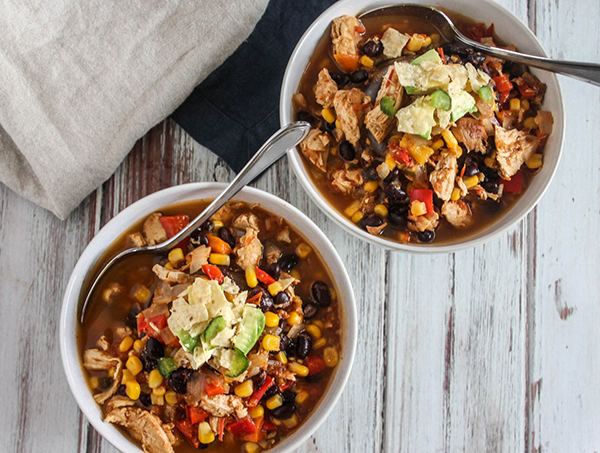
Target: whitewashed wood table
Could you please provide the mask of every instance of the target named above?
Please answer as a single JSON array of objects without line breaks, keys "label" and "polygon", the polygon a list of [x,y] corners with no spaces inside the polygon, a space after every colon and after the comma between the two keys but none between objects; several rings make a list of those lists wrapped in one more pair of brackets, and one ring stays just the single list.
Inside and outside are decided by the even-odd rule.
[{"label": "whitewashed wood table", "polygon": [[[302,209],[325,231],[340,252],[353,280],[361,315],[357,357],[352,377],[335,411],[301,451],[350,452],[435,452],[439,451],[546,452],[592,452],[600,450],[600,278],[600,242],[595,235],[600,231],[600,89],[561,77],[566,108],[567,124],[563,159],[554,182],[537,208],[520,225],[485,245],[450,255],[420,256],[382,251],[346,234],[323,215],[305,195],[284,159],[255,184]],[[62,295],[75,262],[95,233],[118,212],[136,200],[159,189],[191,181],[228,181],[232,175],[226,166],[168,120],[152,129],[136,146],[111,179],[89,197],[64,223],[0,185],[0,389],[0,452],[115,452],[86,422],[71,395],[63,375],[58,343],[58,320]],[[593,0],[565,1],[503,0],[502,4],[528,23],[553,57],[598,62],[600,2]]]}]

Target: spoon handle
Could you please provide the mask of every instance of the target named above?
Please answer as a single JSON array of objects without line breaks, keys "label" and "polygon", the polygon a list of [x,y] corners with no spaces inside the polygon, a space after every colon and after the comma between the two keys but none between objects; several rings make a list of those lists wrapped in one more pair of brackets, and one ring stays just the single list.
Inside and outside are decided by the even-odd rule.
[{"label": "spoon handle", "polygon": [[167,250],[184,238],[205,222],[244,187],[251,182],[285,154],[289,150],[299,144],[309,133],[311,126],[306,122],[299,121],[289,124],[272,135],[237,175],[225,190],[215,198],[211,204],[182,230],[173,237],[157,246],[157,250]]},{"label": "spoon handle", "polygon": [[600,64],[557,60],[524,54],[519,52],[502,49],[485,45],[457,34],[457,38],[464,43],[478,50],[482,53],[490,56],[519,63],[572,77],[600,87]]}]

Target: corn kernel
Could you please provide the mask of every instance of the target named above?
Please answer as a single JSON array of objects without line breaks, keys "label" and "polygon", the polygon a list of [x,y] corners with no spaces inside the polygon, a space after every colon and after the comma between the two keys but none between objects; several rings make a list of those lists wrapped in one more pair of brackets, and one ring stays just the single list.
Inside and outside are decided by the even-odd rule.
[{"label": "corn kernel", "polygon": [[213,253],[211,253],[208,260],[210,264],[216,265],[229,266],[230,264],[230,256],[225,254]]},{"label": "corn kernel", "polygon": [[532,169],[536,169],[542,167],[543,162],[542,161],[542,155],[537,153],[535,154],[534,154],[527,160],[526,164],[528,168]]},{"label": "corn kernel", "polygon": [[128,351],[133,345],[134,341],[132,337],[130,336],[126,336],[121,342],[119,345],[119,351],[124,353]]},{"label": "corn kernel", "polygon": [[121,384],[125,384],[130,381],[135,380],[135,376],[127,369],[124,369],[122,375]]},{"label": "corn kernel", "polygon": [[314,340],[321,338],[322,334],[320,328],[313,324],[310,324],[306,327],[306,331],[312,336]]},{"label": "corn kernel", "polygon": [[161,385],[157,387],[152,389],[152,393],[158,396],[164,396],[166,392],[166,387],[163,385]]},{"label": "corn kernel", "polygon": [[295,251],[298,256],[302,259],[304,259],[312,252],[312,248],[308,245],[304,243],[302,243],[297,246]]},{"label": "corn kernel", "polygon": [[247,380],[240,384],[235,387],[234,391],[237,396],[241,398],[246,398],[252,395],[253,391],[254,391],[253,387],[253,383],[252,379],[247,379]]},{"label": "corn kernel", "polygon": [[283,420],[283,424],[288,428],[293,428],[297,426],[299,421],[298,418],[297,414],[294,413],[290,418]]},{"label": "corn kernel", "polygon": [[288,359],[286,354],[282,351],[280,351],[276,356],[278,361],[283,364],[287,364],[288,363]]},{"label": "corn kernel", "polygon": [[406,46],[407,50],[411,51],[412,52],[418,52],[422,47],[424,43],[424,38],[422,38],[422,35],[414,34],[413,34],[410,39]]},{"label": "corn kernel", "polygon": [[323,347],[327,344],[327,341],[325,337],[322,337],[313,343],[313,349],[319,349]]},{"label": "corn kernel", "polygon": [[143,285],[139,285],[135,290],[133,294],[134,297],[139,303],[144,304],[150,299],[151,295],[151,293],[147,287]]},{"label": "corn kernel", "polygon": [[258,282],[255,269],[254,266],[248,266],[245,271],[245,276],[247,284],[250,288],[253,288],[257,286]]},{"label": "corn kernel", "polygon": [[413,216],[418,216],[423,215],[427,213],[427,209],[425,203],[418,200],[414,200],[411,205],[410,209]]},{"label": "corn kernel", "polygon": [[373,67],[374,63],[372,59],[365,55],[364,55],[360,58],[360,62],[363,66],[368,67]]},{"label": "corn kernel", "polygon": [[458,147],[458,143],[454,135],[450,130],[447,129],[442,132],[442,136],[444,140],[449,148],[454,148]]},{"label": "corn kernel", "polygon": [[134,355],[133,355],[128,358],[128,359],[126,363],[126,368],[135,376],[141,372],[143,368],[143,365],[138,357]]},{"label": "corn kernel", "polygon": [[535,122],[535,117],[528,117],[530,118],[526,118],[523,122],[523,126],[526,128],[532,129],[536,129],[538,126],[536,120]]},{"label": "corn kernel", "polygon": [[492,157],[488,157],[484,159],[484,161],[485,165],[491,168],[494,168],[496,162],[495,159],[491,158]]},{"label": "corn kernel", "polygon": [[362,219],[364,215],[361,211],[357,211],[351,218],[352,222],[357,223]]},{"label": "corn kernel", "polygon": [[299,323],[302,322],[302,316],[297,313],[298,312],[292,312],[286,320],[289,325],[294,325]]},{"label": "corn kernel", "polygon": [[439,139],[431,145],[431,148],[435,151],[437,151],[439,149],[444,146],[444,141],[441,139]]},{"label": "corn kernel", "polygon": [[452,201],[456,201],[460,199],[461,194],[461,190],[458,188],[454,188],[451,195],[451,199]]},{"label": "corn kernel", "polygon": [[522,101],[521,99],[521,108],[524,112],[525,111],[529,110],[530,106],[530,104],[528,100],[527,99],[523,99]]},{"label": "corn kernel", "polygon": [[324,349],[323,354],[323,359],[325,363],[326,366],[331,368],[336,366],[338,364],[339,360],[339,355],[337,351],[334,347],[328,347]]},{"label": "corn kernel", "polygon": [[134,351],[138,353],[143,349],[143,343],[140,339],[134,341],[133,347]]},{"label": "corn kernel", "polygon": [[174,269],[171,263],[169,262],[167,262],[164,267],[164,268],[168,270],[172,270]]},{"label": "corn kernel", "polygon": [[[319,329],[323,330],[324,326],[323,322],[320,320],[314,320],[310,323],[315,325],[320,328]],[[331,293],[331,290],[330,291]],[[333,301],[333,298],[332,299]]]},{"label": "corn kernel", "polygon": [[478,184],[479,184],[479,179],[476,174],[472,176],[463,178],[463,181],[467,188],[469,188],[473,187]]},{"label": "corn kernel", "polygon": [[210,426],[208,422],[204,421],[199,424],[198,429],[198,438],[202,444],[209,444],[215,441],[215,435]]},{"label": "corn kernel", "polygon": [[262,450],[260,446],[256,443],[252,442],[246,442],[243,446],[243,452],[246,453],[258,453]]},{"label": "corn kernel", "polygon": [[302,365],[297,362],[293,362],[288,365],[289,370],[303,377],[304,377],[308,376],[309,372],[309,370],[306,366]]},{"label": "corn kernel", "polygon": [[165,402],[165,399],[163,395],[156,395],[154,392],[150,394],[151,400],[152,405],[163,406]]},{"label": "corn kernel", "polygon": [[166,392],[164,397],[167,404],[174,405],[178,403],[177,395],[175,391],[170,390]]},{"label": "corn kernel", "polygon": [[336,119],[334,114],[332,110],[328,108],[324,108],[326,109],[322,109],[321,113],[324,120],[328,123],[334,123]]},{"label": "corn kernel", "polygon": [[280,426],[282,425],[282,421],[273,417],[271,417],[271,419],[272,423],[276,425],[276,426]]},{"label": "corn kernel", "polygon": [[276,296],[277,294],[283,290],[283,289],[282,285],[278,282],[274,282],[274,283],[269,284],[267,288],[269,292],[272,296]]},{"label": "corn kernel", "polygon": [[374,207],[374,212],[378,215],[382,217],[387,217],[388,213],[388,209],[385,205],[381,204],[379,204]]},{"label": "corn kernel", "polygon": [[174,267],[179,267],[180,264],[184,261],[185,261],[185,257],[182,249],[178,247],[170,251],[168,255],[168,259],[170,264]]},{"label": "corn kernel", "polygon": [[293,269],[290,273],[290,275],[294,278],[298,280],[301,280],[301,276],[300,272],[296,269]]},{"label": "corn kernel", "polygon": [[338,120],[336,120],[335,123],[335,125],[337,129],[341,129],[341,122]]},{"label": "corn kernel", "polygon": [[253,419],[261,417],[264,415],[264,408],[263,406],[259,404],[260,405],[255,406],[250,413],[251,417]]},{"label": "corn kernel", "polygon": [[521,105],[520,99],[516,98],[514,98],[510,100],[510,110],[515,112],[519,112]]},{"label": "corn kernel", "polygon": [[265,336],[262,341],[262,345],[265,350],[270,351],[278,351],[280,348],[280,338],[281,337],[268,334]]},{"label": "corn kernel", "polygon": [[97,377],[91,377],[89,380],[89,385],[92,390],[97,389],[99,386],[99,378]]},{"label": "corn kernel", "polygon": [[265,325],[268,327],[275,327],[279,325],[279,323],[280,319],[278,315],[272,312],[267,312],[265,315]]},{"label": "corn kernel", "polygon": [[355,200],[346,208],[344,212],[347,217],[352,218],[353,215],[357,212],[358,212],[360,206],[360,202],[359,200]]},{"label": "corn kernel", "polygon": [[223,227],[224,225],[222,221],[214,220],[216,221],[212,221],[213,230],[213,234],[214,234],[218,233],[219,229]]},{"label": "corn kernel", "polygon": [[365,191],[372,193],[376,191],[378,189],[379,185],[378,181],[370,181],[366,183],[365,182],[364,187]]},{"label": "corn kernel", "polygon": [[389,154],[387,154],[385,159],[385,163],[386,163],[390,171],[394,170],[397,164],[396,160]]},{"label": "corn kernel", "polygon": [[139,383],[135,380],[131,380],[126,383],[126,395],[132,400],[137,400],[140,396],[141,392],[141,388]]},{"label": "corn kernel", "polygon": [[423,46],[426,47],[430,45],[431,45],[432,41],[432,38],[428,36],[429,37],[426,37],[424,41]]},{"label": "corn kernel", "polygon": [[272,410],[282,406],[283,402],[281,394],[277,394],[267,399],[266,403],[267,409]]},{"label": "corn kernel", "polygon": [[309,393],[306,391],[301,391],[296,395],[295,402],[299,404],[303,404],[309,397]]}]

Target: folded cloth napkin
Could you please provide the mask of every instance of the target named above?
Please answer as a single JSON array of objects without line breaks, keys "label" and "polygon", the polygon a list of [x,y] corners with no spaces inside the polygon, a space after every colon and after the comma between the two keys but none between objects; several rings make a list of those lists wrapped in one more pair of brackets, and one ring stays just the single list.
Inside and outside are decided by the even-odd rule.
[{"label": "folded cloth napkin", "polygon": [[221,0],[199,1],[177,0],[54,0],[46,2],[35,0],[4,0],[0,9],[0,180],[18,193],[64,218],[86,196],[110,176],[137,140],[151,127],[173,111],[211,71],[218,67],[248,36],[264,12],[269,0]]}]

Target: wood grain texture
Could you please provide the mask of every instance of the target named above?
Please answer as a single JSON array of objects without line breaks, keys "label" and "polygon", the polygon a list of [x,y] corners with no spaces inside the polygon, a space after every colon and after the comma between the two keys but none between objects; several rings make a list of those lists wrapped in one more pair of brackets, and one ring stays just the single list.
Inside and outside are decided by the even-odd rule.
[{"label": "wood grain texture", "polygon": [[[541,203],[523,222],[488,244],[450,255],[420,256],[382,251],[345,233],[309,200],[283,159],[253,185],[288,200],[314,220],[331,239],[346,264],[353,282],[361,316],[356,364],[347,387],[333,414],[299,452],[435,452],[474,451],[507,452],[592,452],[600,450],[600,354],[595,333],[600,322],[600,246],[592,234],[600,228],[600,156],[595,138],[600,117],[600,89],[561,77],[567,117],[566,144],[559,172]],[[163,188],[192,181],[228,181],[233,175],[221,160],[195,142],[169,119],[149,130],[113,175],[63,223],[0,185],[0,355],[2,362],[0,386],[4,389],[0,414],[0,452],[117,452],[86,422],[70,393],[63,375],[58,344],[59,305],[72,268],[88,242],[107,221],[132,202]],[[600,17],[600,4],[595,0],[573,3],[537,0],[505,0],[499,1],[534,30],[551,56],[562,58],[596,61],[600,34],[594,20]]]}]

